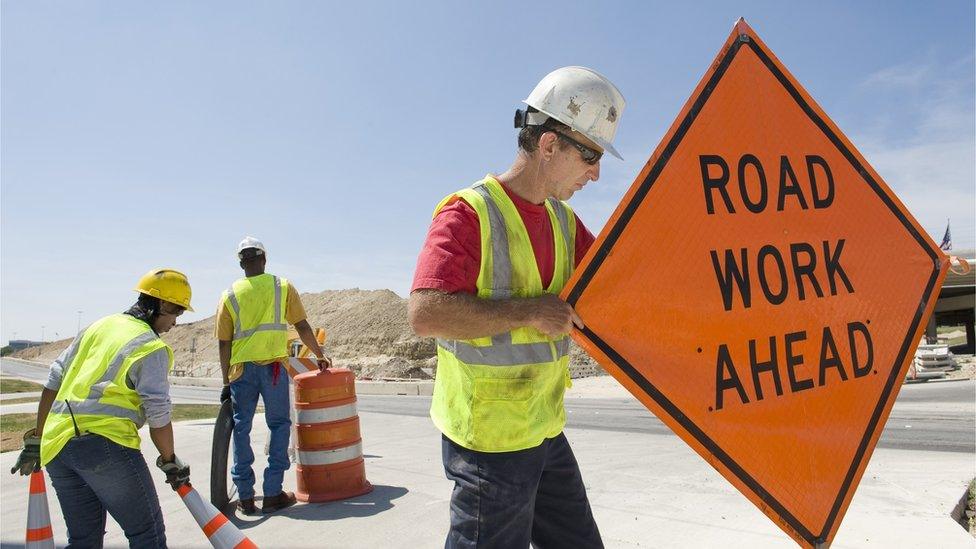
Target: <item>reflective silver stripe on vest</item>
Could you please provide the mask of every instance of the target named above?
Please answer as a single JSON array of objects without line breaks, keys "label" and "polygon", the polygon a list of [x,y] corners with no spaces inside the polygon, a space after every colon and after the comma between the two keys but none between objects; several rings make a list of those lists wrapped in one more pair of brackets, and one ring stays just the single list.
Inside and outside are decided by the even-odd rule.
[{"label": "reflective silver stripe on vest", "polygon": [[491,236],[492,284],[492,299],[502,299],[511,297],[512,273],[512,268],[508,238],[507,229],[503,216],[485,184],[479,184],[472,189],[482,196],[487,206]]},{"label": "reflective silver stripe on vest", "polygon": [[[475,346],[463,341],[437,338],[438,345],[454,355],[459,360],[468,364],[491,366],[514,366],[545,363],[560,359],[569,354],[569,338],[565,337],[553,342],[556,352],[554,356],[549,342],[526,343],[516,344],[512,342],[511,332],[504,332],[491,337],[492,345],[484,347]],[[491,234],[492,286],[492,299],[511,298],[512,268],[507,229],[503,216],[485,184],[481,183],[472,187],[485,201],[488,211]],[[567,260],[563,265],[572,265],[574,258],[570,256],[570,240],[567,211],[558,200],[549,199],[561,228],[563,244],[566,250]],[[568,280],[569,273],[564,273]]]},{"label": "reflective silver stripe on vest", "polygon": [[329,465],[355,459],[361,457],[362,453],[362,443],[359,441],[349,446],[332,450],[314,451],[308,451],[298,450],[298,463],[302,465]]},{"label": "reflective silver stripe on vest", "polygon": [[504,367],[547,363],[563,358],[569,354],[569,339],[565,337],[557,341],[552,342],[556,350],[556,357],[553,357],[550,342],[527,343],[515,344],[511,343],[509,334],[509,344],[497,343],[493,337],[493,345],[483,347],[475,346],[459,340],[437,339],[438,345],[454,355],[459,360],[467,364]]},{"label": "reflective silver stripe on vest", "polygon": [[68,369],[74,360],[80,346],[80,344],[88,328],[81,331],[72,342],[63,362],[61,363],[62,369],[61,375],[63,379],[67,373]]},{"label": "reflective silver stripe on vest", "polygon": [[287,330],[287,324],[262,324],[257,327],[252,329],[242,331],[234,334],[234,340],[245,338],[250,336],[257,332],[266,331],[283,331]]},{"label": "reflective silver stripe on vest", "polygon": [[571,239],[569,228],[569,223],[567,210],[560,201],[554,198],[549,198],[548,200],[552,208],[555,213],[561,229],[563,238],[562,239],[567,260],[563,267],[565,280],[567,281],[572,271],[572,266],[575,262],[575,258],[572,252]]},{"label": "reflective silver stripe on vest", "polygon": [[344,405],[333,407],[313,409],[301,409],[297,410],[297,423],[308,424],[331,422],[348,419],[357,416],[356,402]]},{"label": "reflective silver stripe on vest", "polygon": [[287,331],[287,324],[282,322],[281,306],[282,294],[280,279],[276,276],[272,275],[274,284],[274,323],[259,324],[257,327],[246,330],[242,330],[241,325],[241,316],[239,303],[234,292],[233,286],[227,291],[228,299],[234,312],[234,329],[233,340],[243,339],[261,331]]},{"label": "reflective silver stripe on vest", "polygon": [[557,341],[553,342],[556,349],[558,359],[562,358],[569,355],[570,349],[570,339],[567,335],[561,339]]},{"label": "reflective silver stripe on vest", "polygon": [[158,338],[154,332],[150,331],[139,335],[134,338],[127,343],[118,351],[102,377],[91,388],[85,400],[96,401],[102,397],[106,388],[116,377],[124,361],[134,352],[144,345]]},{"label": "reflective silver stripe on vest", "polygon": [[233,339],[237,339],[237,334],[241,333],[241,324],[240,320],[241,316],[239,302],[238,302],[232,286],[227,292],[228,301],[229,301],[234,312],[234,334]]},{"label": "reflective silver stripe on vest", "polygon": [[[132,420],[138,428],[144,424],[145,420],[142,410],[133,410],[92,400],[88,400],[71,402],[66,404],[64,400],[57,400],[52,405],[51,412],[67,415],[72,413],[76,416],[81,415],[95,415],[115,417]],[[70,404],[70,412],[67,405]]]},{"label": "reflective silver stripe on vest", "polygon": [[[277,276],[273,276],[274,290],[274,325],[281,325],[281,312],[280,308],[282,293],[280,280]],[[287,329],[286,325],[285,329]]]}]

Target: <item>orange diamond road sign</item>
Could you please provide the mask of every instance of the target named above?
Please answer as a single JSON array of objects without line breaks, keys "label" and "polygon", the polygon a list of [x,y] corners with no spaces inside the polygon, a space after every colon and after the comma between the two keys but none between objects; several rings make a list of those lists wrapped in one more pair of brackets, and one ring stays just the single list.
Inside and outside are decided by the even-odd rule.
[{"label": "orange diamond road sign", "polygon": [[618,380],[800,545],[827,546],[835,535],[892,407],[946,272],[948,261],[866,160],[743,20],[738,21],[721,51],[623,199],[563,294],[587,325],[572,336]]}]

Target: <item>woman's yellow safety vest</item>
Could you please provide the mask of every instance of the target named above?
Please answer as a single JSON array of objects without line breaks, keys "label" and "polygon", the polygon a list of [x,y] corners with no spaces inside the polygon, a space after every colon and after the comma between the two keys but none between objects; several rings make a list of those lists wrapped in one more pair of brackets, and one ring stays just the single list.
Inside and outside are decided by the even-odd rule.
[{"label": "woman's yellow safety vest", "polygon": [[240,279],[234,282],[231,288],[223,293],[223,304],[229,309],[234,325],[234,331],[232,341],[231,364],[241,364],[245,362],[266,361],[288,356],[287,347],[287,324],[285,319],[288,285],[287,279],[266,273],[259,275]]},{"label": "woman's yellow safety vest", "polygon": [[125,314],[115,314],[96,321],[73,341],[66,354],[63,362],[62,383],[44,426],[41,444],[42,465],[49,463],[77,433],[94,433],[105,437],[123,446],[135,449],[140,449],[139,429],[146,421],[139,394],[126,383],[128,371],[135,362],[163,348],[168,352],[170,370],[173,364],[173,352],[145,322]]},{"label": "woman's yellow safety vest", "polygon": [[[465,340],[438,339],[438,362],[431,411],[433,422],[450,439],[463,447],[483,452],[505,452],[531,448],[562,432],[565,422],[563,395],[570,382],[568,370],[569,336],[552,339],[532,327],[522,327],[496,336]],[[575,215],[567,204],[552,198],[545,201],[555,241],[555,268],[550,286],[544,290],[531,243],[520,214],[498,181],[489,176],[473,186],[446,197],[435,209],[434,216],[456,195],[475,209],[480,222],[481,246],[481,264],[477,283],[478,297],[484,299],[528,298],[548,293],[558,294],[572,274],[575,252]]]}]

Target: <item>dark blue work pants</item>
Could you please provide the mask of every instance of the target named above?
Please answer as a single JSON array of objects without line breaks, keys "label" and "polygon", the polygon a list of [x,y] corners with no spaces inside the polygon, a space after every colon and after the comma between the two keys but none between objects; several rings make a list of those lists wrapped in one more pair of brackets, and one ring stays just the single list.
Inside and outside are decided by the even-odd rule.
[{"label": "dark blue work pants", "polygon": [[533,448],[514,452],[493,453],[479,452],[462,447],[442,436],[442,457],[447,477],[455,482],[450,505],[451,526],[445,544],[445,548],[495,548],[514,549],[528,547],[530,543],[537,548],[602,548],[603,544],[589,504],[577,462],[564,433]]},{"label": "dark blue work pants", "polygon": [[265,407],[265,417],[270,433],[269,456],[263,479],[263,493],[265,498],[276,496],[282,493],[284,472],[290,468],[288,453],[291,423],[290,414],[289,378],[286,370],[281,366],[268,365],[264,366],[246,361],[241,376],[230,384],[234,415],[233,444],[234,465],[230,474],[237,487],[240,499],[254,498],[255,477],[252,466],[255,458],[251,446],[250,435],[259,395]]}]

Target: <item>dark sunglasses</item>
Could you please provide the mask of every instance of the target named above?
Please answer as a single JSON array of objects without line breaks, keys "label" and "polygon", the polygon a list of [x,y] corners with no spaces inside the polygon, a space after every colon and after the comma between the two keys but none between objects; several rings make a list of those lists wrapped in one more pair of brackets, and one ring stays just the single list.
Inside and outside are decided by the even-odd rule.
[{"label": "dark sunglasses", "polygon": [[551,129],[547,129],[547,131],[551,131],[563,140],[574,147],[579,151],[584,162],[589,165],[595,165],[601,158],[603,153],[578,142],[558,131]]},{"label": "dark sunglasses", "polygon": [[159,313],[164,315],[177,316],[182,315],[185,311],[185,309],[179,306],[167,303],[161,304]]}]

